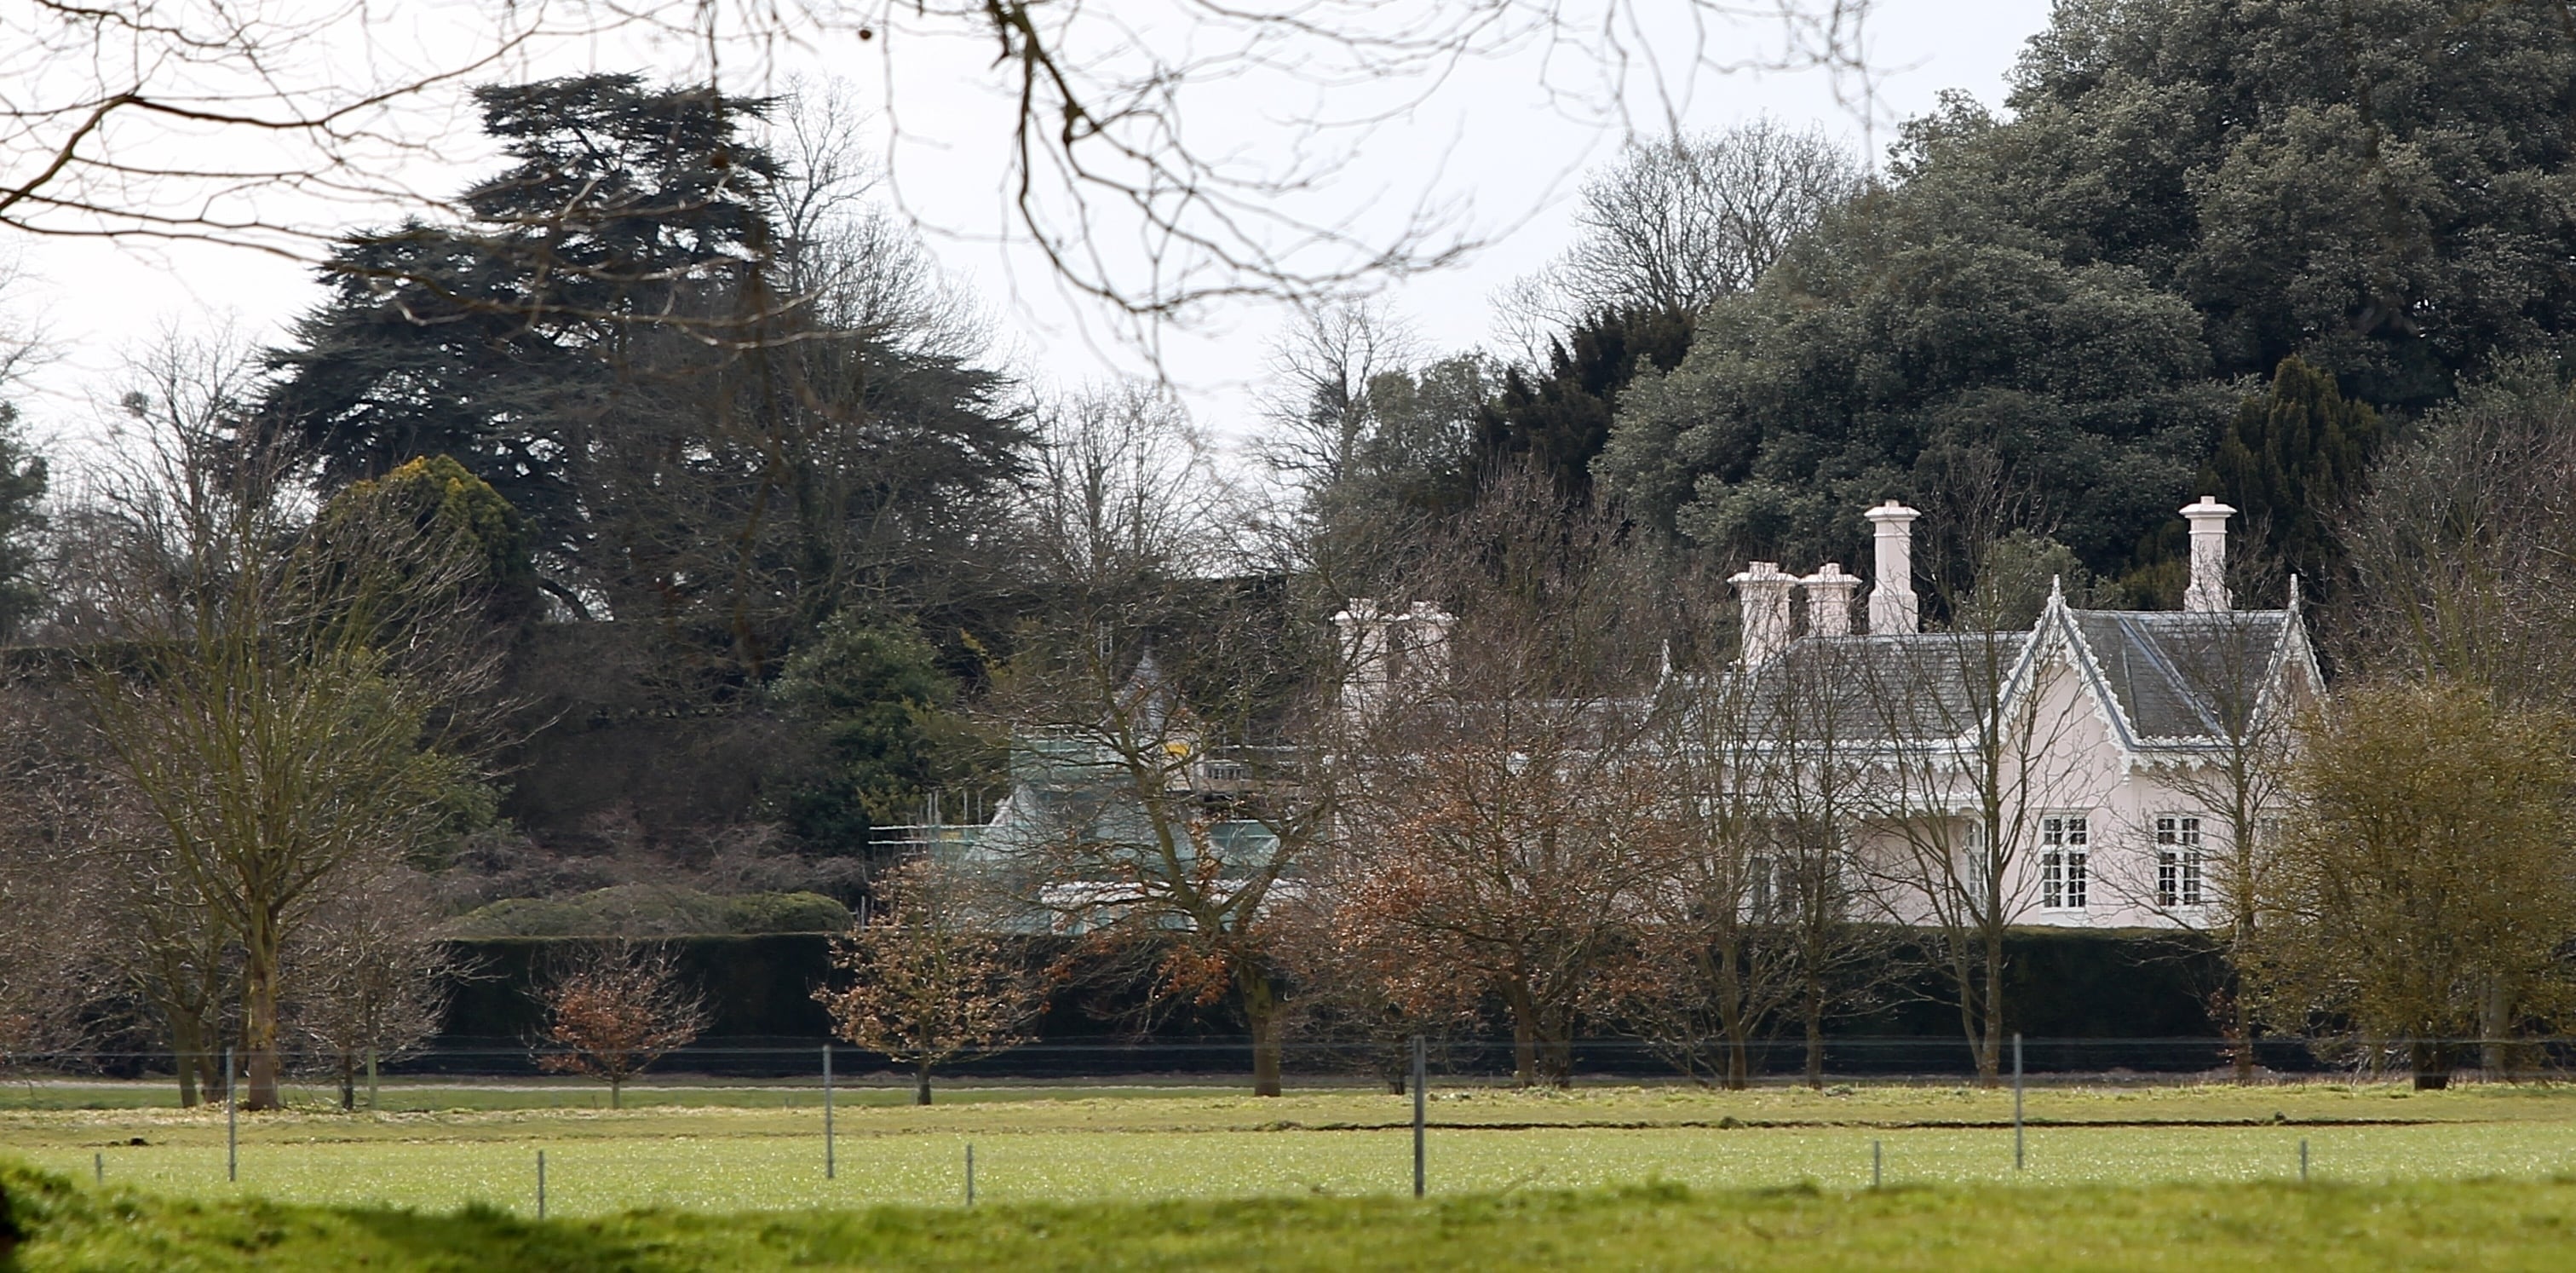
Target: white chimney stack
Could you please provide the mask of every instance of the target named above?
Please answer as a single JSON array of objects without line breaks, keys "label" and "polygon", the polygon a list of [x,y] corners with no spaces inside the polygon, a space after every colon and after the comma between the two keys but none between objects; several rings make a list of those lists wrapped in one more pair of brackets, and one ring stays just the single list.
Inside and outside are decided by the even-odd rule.
[{"label": "white chimney stack", "polygon": [[2190,523],[2189,581],[2183,602],[2186,612],[2207,613],[2231,611],[2233,602],[2225,583],[2226,521],[2236,510],[2205,494],[2195,503],[2178,510]]},{"label": "white chimney stack", "polygon": [[1729,578],[1739,591],[1742,609],[1741,663],[1748,668],[1763,664],[1786,648],[1790,633],[1790,599],[1798,578],[1783,572],[1775,562],[1753,561],[1745,571]]},{"label": "white chimney stack", "polygon": [[1431,601],[1414,601],[1406,617],[1412,629],[1405,651],[1407,663],[1404,674],[1416,680],[1428,683],[1447,680],[1449,660],[1448,637],[1456,619]]},{"label": "white chimney stack", "polygon": [[1345,710],[1356,714],[1372,711],[1383,701],[1389,678],[1388,617],[1374,598],[1349,598],[1345,609],[1333,616],[1342,644],[1342,653],[1345,660],[1342,693]]},{"label": "white chimney stack", "polygon": [[1809,630],[1812,635],[1827,637],[1847,636],[1852,632],[1852,603],[1862,582],[1858,577],[1844,573],[1838,563],[1826,563],[1815,573],[1800,580],[1807,593]]},{"label": "white chimney stack", "polygon": [[1865,513],[1875,528],[1875,556],[1873,585],[1869,600],[1869,630],[1874,635],[1916,632],[1920,626],[1918,604],[1912,585],[1910,525],[1921,513],[1892,500]]}]

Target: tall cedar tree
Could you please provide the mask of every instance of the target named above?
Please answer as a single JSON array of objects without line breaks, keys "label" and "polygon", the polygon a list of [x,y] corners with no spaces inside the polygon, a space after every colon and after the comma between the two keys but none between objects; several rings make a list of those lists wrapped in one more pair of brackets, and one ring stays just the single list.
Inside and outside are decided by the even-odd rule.
[{"label": "tall cedar tree", "polygon": [[633,347],[641,324],[702,303],[704,293],[743,283],[771,246],[762,196],[778,165],[736,131],[767,104],[693,88],[647,89],[639,76],[606,74],[475,90],[486,134],[501,140],[513,166],[463,194],[468,224],[454,228],[409,220],[393,230],[352,235],[322,272],[333,298],[297,324],[295,345],[271,354],[283,377],[272,403],[322,456],[332,485],[382,474],[415,455],[444,454],[459,461],[537,523],[543,548],[577,554],[583,535],[579,470],[593,435],[619,407],[619,358]]},{"label": "tall cedar tree", "polygon": [[1002,380],[945,351],[914,349],[866,316],[837,313],[830,295],[785,294],[779,279],[800,276],[797,256],[837,249],[782,236],[774,211],[781,164],[742,134],[770,105],[695,88],[649,89],[633,75],[596,75],[478,91],[488,132],[504,141],[514,166],[467,192],[464,227],[416,224],[351,238],[323,273],[335,292],[270,359],[282,374],[270,405],[324,455],[327,482],[349,482],[425,454],[447,455],[490,482],[528,518],[543,588],[570,611],[656,625],[692,672],[719,689],[766,677],[782,654],[857,594],[918,596],[923,562],[948,562],[977,539],[970,505],[1016,473],[1028,434],[998,403]]}]

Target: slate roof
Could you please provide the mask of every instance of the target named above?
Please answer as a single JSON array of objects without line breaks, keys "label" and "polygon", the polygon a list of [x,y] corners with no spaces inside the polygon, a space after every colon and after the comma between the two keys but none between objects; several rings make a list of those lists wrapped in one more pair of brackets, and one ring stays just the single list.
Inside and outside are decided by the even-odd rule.
[{"label": "slate roof", "polygon": [[1821,730],[1851,741],[1949,737],[1967,727],[1997,680],[2012,681],[2027,654],[2032,633],[1923,633],[1877,636],[1809,637],[1797,640],[1754,674],[1749,705],[1757,721],[1775,722],[1778,729],[1812,734]]},{"label": "slate roof", "polygon": [[2054,598],[2029,631],[1991,634],[1932,633],[1799,639],[1750,675],[1751,710],[1787,729],[1812,730],[1830,711],[1834,736],[1856,740],[1940,739],[1963,733],[2000,682],[2016,693],[2028,687],[2033,660],[2062,650],[2070,656],[2125,748],[2211,745],[2242,734],[2249,717],[2269,704],[2284,675],[2296,668],[2314,685],[2315,671],[2299,608],[2211,613],[2077,610]]},{"label": "slate roof", "polygon": [[2140,738],[2207,738],[2241,735],[2263,698],[2296,616],[2291,610],[2241,611],[2210,613],[2069,610],[2066,615],[2081,635],[2103,689],[2114,698],[2134,735]]}]

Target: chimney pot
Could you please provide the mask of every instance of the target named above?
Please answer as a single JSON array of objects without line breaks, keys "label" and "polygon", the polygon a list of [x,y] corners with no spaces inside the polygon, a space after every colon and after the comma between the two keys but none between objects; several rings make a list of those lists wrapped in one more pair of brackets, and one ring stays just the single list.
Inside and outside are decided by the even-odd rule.
[{"label": "chimney pot", "polygon": [[1910,525],[1921,513],[1892,499],[1864,514],[1874,524],[1874,574],[1869,602],[1869,627],[1872,634],[1910,633],[1920,629],[1919,606],[1912,584]]},{"label": "chimney pot", "polygon": [[2232,610],[2232,599],[2225,583],[2226,522],[2237,510],[2204,493],[2197,502],[2178,510],[2190,523],[2189,583],[2183,600],[2186,612],[2213,613]]},{"label": "chimney pot", "polygon": [[1807,592],[1809,629],[1812,635],[1826,637],[1846,636],[1852,632],[1852,603],[1862,582],[1858,577],[1843,572],[1839,563],[1828,562],[1815,573],[1800,580]]},{"label": "chimney pot", "polygon": [[1791,594],[1799,579],[1782,571],[1776,562],[1753,561],[1746,570],[1730,578],[1741,596],[1742,630],[1739,659],[1745,667],[1756,667],[1783,651],[1789,640]]}]

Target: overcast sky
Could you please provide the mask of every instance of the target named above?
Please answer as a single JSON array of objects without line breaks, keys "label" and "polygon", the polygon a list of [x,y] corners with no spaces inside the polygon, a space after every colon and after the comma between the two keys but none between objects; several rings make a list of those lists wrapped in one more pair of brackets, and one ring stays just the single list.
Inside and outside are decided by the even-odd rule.
[{"label": "overcast sky", "polygon": [[[1570,240],[1570,200],[1583,172],[1614,155],[1623,127],[1548,99],[1534,55],[1472,66],[1404,115],[1367,133],[1349,164],[1314,196],[1365,230],[1429,203],[1448,211],[1453,228],[1490,243],[1453,267],[1391,287],[1387,298],[1436,348],[1465,348],[1493,340],[1492,295],[1512,279],[1542,266]],[[871,147],[887,155],[902,207],[920,221],[936,256],[992,308],[1014,368],[1040,383],[1068,384],[1147,369],[1150,361],[1089,303],[1066,296],[1031,249],[996,241],[1008,220],[1000,192],[1007,112],[994,94],[985,41],[911,42],[892,58],[885,39],[866,47],[796,49],[729,89],[772,90],[789,75],[838,79],[859,104],[879,108]],[[148,251],[57,238],[12,243],[27,277],[0,302],[0,319],[42,331],[54,356],[12,393],[39,436],[78,447],[91,433],[89,395],[110,386],[124,351],[164,330],[231,322],[252,340],[269,340],[320,294],[298,263],[246,250],[205,247]],[[1703,76],[1676,103],[1689,127],[1721,127],[1765,115],[1884,149],[1895,121],[1927,109],[1941,89],[1961,89],[1993,104],[2023,43],[2046,23],[2048,0],[1881,0],[1868,30],[1879,81],[1875,119],[1865,119],[1822,72]],[[1269,338],[1286,317],[1275,305],[1245,301],[1211,308],[1161,332],[1160,363],[1198,419],[1221,437],[1239,438],[1247,428]],[[1301,112],[1334,108],[1354,95],[1290,103],[1247,81],[1238,99],[1201,99],[1202,122],[1240,134],[1246,148],[1292,143]],[[553,75],[592,66],[666,73],[663,51],[647,46],[591,47],[553,55],[530,70]],[[458,145],[429,169],[405,174],[421,188],[454,191],[491,169]],[[883,130],[885,103],[895,106],[892,134]]]}]

